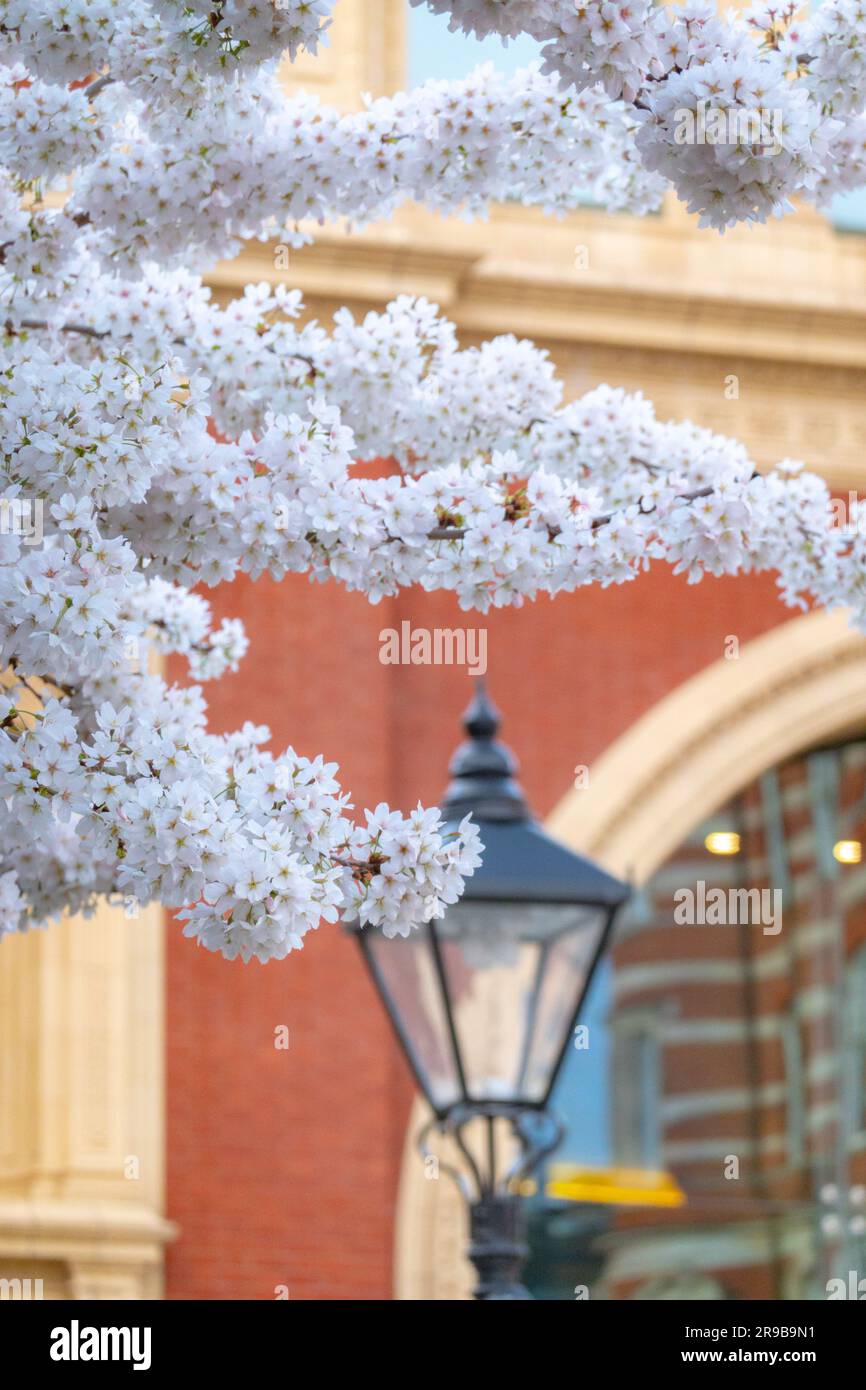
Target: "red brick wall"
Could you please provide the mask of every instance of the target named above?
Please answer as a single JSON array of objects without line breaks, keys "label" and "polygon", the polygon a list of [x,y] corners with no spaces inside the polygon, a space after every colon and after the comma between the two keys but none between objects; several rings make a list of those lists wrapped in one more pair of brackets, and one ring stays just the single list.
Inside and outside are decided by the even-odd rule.
[{"label": "red brick wall", "polygon": [[[383,1299],[392,1293],[393,1203],[412,1088],[351,943],[334,927],[322,927],[293,957],[267,966],[228,964],[169,931],[167,988],[168,1210],[181,1235],[168,1254],[168,1297],[272,1299],[276,1285],[287,1285],[292,1299]],[[525,785],[539,814],[547,813],[571,784],[575,764],[588,763],[668,690],[722,655],[728,633],[744,642],[788,617],[769,579],[707,581],[694,588],[662,568],[633,584],[605,591],[589,590],[486,616],[461,613],[450,597],[412,592],[373,608],[362,597],[293,577],[282,584],[237,582],[212,596],[217,611],[242,617],[252,645],[240,672],[209,688],[212,727],[227,730],[247,719],[270,724],[276,748],[290,742],[301,752],[335,758],[359,808],[384,798],[404,808],[439,797],[471,683],[464,670],[444,667],[385,667],[378,662],[378,632],[408,617],[416,627],[486,626],[491,693],[506,715],[504,734],[526,768]],[[274,1050],[274,1028],[283,1023],[291,1030],[289,1051]]]}]

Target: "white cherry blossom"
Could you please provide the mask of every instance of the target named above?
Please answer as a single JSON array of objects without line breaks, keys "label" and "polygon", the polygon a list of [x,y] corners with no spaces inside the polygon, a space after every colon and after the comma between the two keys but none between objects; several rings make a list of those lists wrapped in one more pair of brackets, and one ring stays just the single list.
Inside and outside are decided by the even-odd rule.
[{"label": "white cherry blossom", "polygon": [[[783,212],[793,195],[822,199],[864,180],[862,14],[855,0],[835,0],[802,24],[790,7],[722,18],[701,2],[674,9],[597,0],[472,0],[431,6],[477,34],[534,35],[544,64],[505,78],[488,65],[461,82],[431,82],[340,115],[304,92],[287,98],[275,75],[280,57],[318,49],[334,7],[329,0],[281,0],[280,5],[190,0],[0,0],[0,296],[4,358],[0,379],[0,803],[5,811],[0,867],[0,936],[112,898],[132,917],[149,901],[174,909],[190,938],[231,958],[272,960],[300,946],[309,930],[347,914],[402,936],[454,903],[482,853],[475,825],[445,826],[436,808],[355,810],[326,758],[269,749],[270,731],[250,724],[222,737],[209,733],[201,685],[172,686],[148,668],[151,650],[185,656],[194,682],[212,681],[241,663],[248,643],[238,620],[213,621],[204,590],[239,575],[305,573],[378,599],[412,586],[452,592],[466,610],[483,611],[589,585],[632,582],[652,563],[666,563],[689,578],[773,569],[787,604],[847,605],[866,631],[866,527],[833,527],[826,485],[791,461],[760,475],[742,445],[685,422],[661,422],[645,398],[604,385],[568,402],[546,352],[509,334],[467,349],[434,304],[407,295],[359,320],[340,309],[331,324],[305,323],[298,291],[255,284],[223,309],[208,296],[201,273],[250,237],[303,240],[317,221],[383,217],[407,199],[476,217],[505,195],[562,214],[586,196],[639,214],[657,207],[667,182],[715,228]],[[745,140],[683,146],[677,124],[714,101],[730,113],[768,106],[781,113],[769,148]],[[356,464],[390,459],[377,477]]]}]

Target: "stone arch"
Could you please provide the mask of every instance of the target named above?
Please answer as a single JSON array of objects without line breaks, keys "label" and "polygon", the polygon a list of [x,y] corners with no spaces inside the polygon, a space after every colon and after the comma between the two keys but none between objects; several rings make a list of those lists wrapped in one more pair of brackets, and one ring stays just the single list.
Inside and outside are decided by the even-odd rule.
[{"label": "stone arch", "polygon": [[614,871],[641,884],[666,860],[696,824],[768,769],[812,745],[841,736],[866,722],[866,638],[850,627],[846,614],[819,612],[791,620],[744,646],[736,660],[720,659],[670,692],[620,736],[590,769],[589,786],[568,792],[547,821],[548,829],[572,847],[584,851]]}]

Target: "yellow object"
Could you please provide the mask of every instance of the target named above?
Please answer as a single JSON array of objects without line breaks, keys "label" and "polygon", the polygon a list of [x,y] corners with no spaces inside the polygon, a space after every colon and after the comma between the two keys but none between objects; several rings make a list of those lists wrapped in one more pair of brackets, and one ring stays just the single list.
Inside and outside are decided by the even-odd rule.
[{"label": "yellow object", "polygon": [[706,836],[704,842],[705,847],[709,852],[719,855],[732,855],[740,852],[740,834],[730,831],[713,831]]},{"label": "yellow object", "polygon": [[673,1177],[665,1171],[622,1168],[582,1168],[567,1164],[550,1165],[546,1195],[566,1200],[628,1206],[680,1207],[686,1203],[686,1196]]},{"label": "yellow object", "polygon": [[840,840],[834,845],[833,852],[834,858],[839,862],[845,864],[860,864],[862,856],[862,847],[861,842],[854,840]]}]

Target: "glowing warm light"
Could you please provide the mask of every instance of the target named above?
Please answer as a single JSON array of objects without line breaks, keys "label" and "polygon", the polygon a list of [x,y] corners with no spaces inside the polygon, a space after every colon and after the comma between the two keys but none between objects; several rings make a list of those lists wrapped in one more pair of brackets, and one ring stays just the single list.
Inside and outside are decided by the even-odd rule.
[{"label": "glowing warm light", "polygon": [[833,852],[834,858],[839,862],[845,864],[857,864],[861,862],[862,852],[861,842],[854,840],[840,840],[834,845]]},{"label": "glowing warm light", "polygon": [[709,852],[719,855],[730,855],[737,854],[740,850],[741,841],[738,833],[731,831],[713,831],[706,836],[704,842],[705,847]]}]

